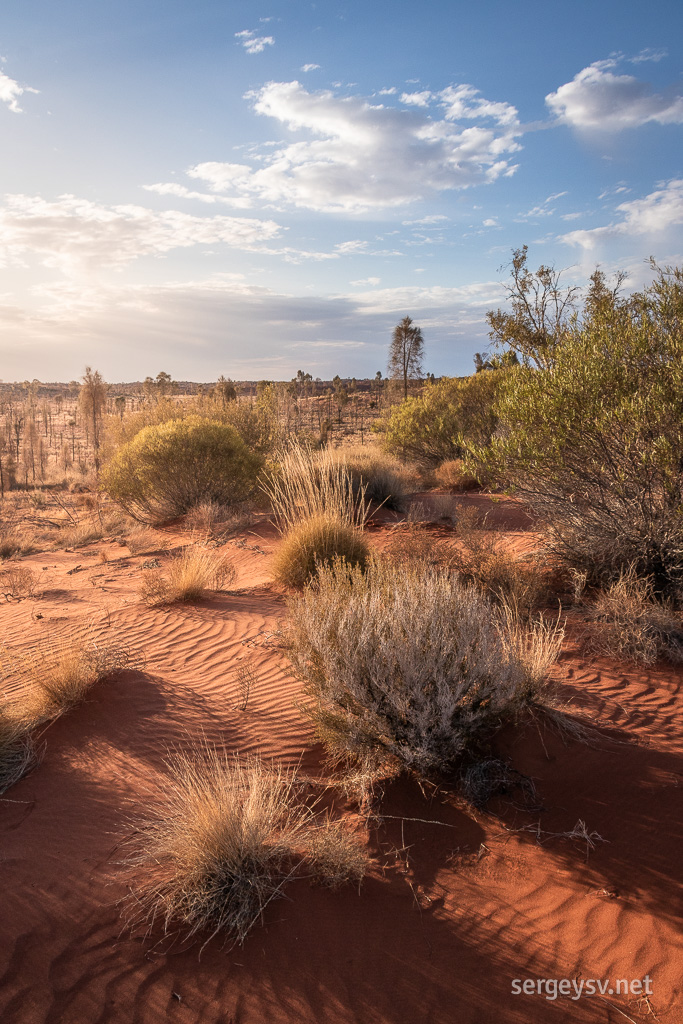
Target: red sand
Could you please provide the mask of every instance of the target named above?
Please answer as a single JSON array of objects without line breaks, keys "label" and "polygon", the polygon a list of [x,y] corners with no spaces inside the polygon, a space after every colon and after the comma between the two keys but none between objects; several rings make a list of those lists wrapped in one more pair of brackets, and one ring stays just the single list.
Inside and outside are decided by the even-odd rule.
[{"label": "red sand", "polygon": [[[308,745],[309,729],[294,706],[299,687],[269,635],[287,613],[283,593],[268,576],[273,533],[264,528],[227,545],[239,572],[235,590],[195,605],[148,610],[135,595],[144,556],[120,558],[121,548],[105,544],[73,553],[41,554],[25,560],[45,578],[45,597],[1,607],[3,642],[19,648],[42,636],[85,634],[129,643],[145,655],[144,671],[123,672],[96,687],[89,700],[47,729],[45,759],[32,774],[0,798],[0,1021],[4,1024],[197,1024],[347,1024],[512,1024],[516,1022],[681,1022],[680,820],[683,746],[681,672],[666,666],[649,669],[586,658],[569,643],[556,672],[568,697],[591,710],[601,725],[588,744],[563,738],[545,725],[508,731],[499,738],[498,751],[535,780],[543,810],[534,814],[495,800],[486,813],[473,811],[445,789],[426,797],[408,780],[389,785],[381,812],[394,817],[369,836],[374,865],[360,890],[331,891],[297,880],[285,899],[272,903],[241,949],[212,942],[202,951],[126,934],[117,903],[126,894],[117,860],[128,817],[140,811],[169,746],[189,746],[203,735],[230,748],[317,768],[321,751]],[[577,1000],[511,993],[513,979],[641,979],[652,978],[650,1001],[636,995],[595,995]],[[525,548],[530,524],[513,504],[495,503],[498,528],[508,531],[510,542]],[[570,831],[580,818],[603,838],[587,856],[585,843],[512,830],[539,822],[545,833]],[[237,710],[239,659],[251,658],[258,677],[245,712]],[[95,556],[104,547],[112,561],[102,565]]]}]

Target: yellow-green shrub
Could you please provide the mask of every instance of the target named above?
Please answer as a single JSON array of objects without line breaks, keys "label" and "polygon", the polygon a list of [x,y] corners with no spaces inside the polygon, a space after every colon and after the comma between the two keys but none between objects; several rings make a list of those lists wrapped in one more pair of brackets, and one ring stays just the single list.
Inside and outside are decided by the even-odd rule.
[{"label": "yellow-green shrub", "polygon": [[232,426],[200,417],[192,416],[144,428],[130,441],[121,446],[107,465],[102,476],[102,485],[116,502],[132,517],[143,523],[160,523],[183,515],[200,501],[211,500],[230,505],[245,499],[251,492],[263,464],[261,456],[249,450],[237,431]]}]

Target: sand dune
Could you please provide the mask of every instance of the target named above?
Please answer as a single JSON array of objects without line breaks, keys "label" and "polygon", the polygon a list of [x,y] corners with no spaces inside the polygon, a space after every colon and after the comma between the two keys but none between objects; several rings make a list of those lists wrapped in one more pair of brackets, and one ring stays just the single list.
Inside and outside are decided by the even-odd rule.
[{"label": "sand dune", "polygon": [[[499,799],[478,813],[445,788],[425,795],[409,780],[388,784],[382,812],[387,817],[368,837],[374,864],[361,890],[330,891],[296,880],[285,899],[272,904],[242,949],[215,940],[202,951],[156,933],[146,938],[123,930],[119,901],[126,895],[120,863],[127,823],[151,798],[169,748],[187,748],[204,738],[231,751],[254,752],[319,771],[320,755],[295,704],[299,689],[276,638],[287,612],[285,594],[271,580],[268,563],[278,540],[265,526],[226,545],[239,573],[233,590],[192,605],[148,609],[135,593],[144,558],[104,542],[82,551],[35,555],[25,560],[43,580],[43,598],[5,604],[0,610],[3,640],[18,650],[48,636],[114,638],[139,652],[144,661],[96,686],[87,701],[45,731],[45,756],[39,767],[0,799],[0,1020],[5,1024],[146,1024],[165,1020],[189,1024],[319,1024],[515,1024],[525,1022],[605,1022],[680,1019],[680,826],[675,822],[683,777],[681,672],[666,666],[643,668],[585,656],[571,634],[556,670],[565,697],[588,710],[597,726],[587,744],[565,738],[541,722],[502,733],[497,748],[537,784],[541,810],[526,810]],[[513,978],[642,978],[654,979],[650,1005],[635,995],[571,999],[511,994]],[[533,524],[513,502],[488,503],[497,526],[517,546]],[[580,841],[552,836],[571,831],[580,819],[602,838],[591,851]],[[250,663],[254,680],[245,711],[240,709],[239,665]],[[381,545],[387,523],[369,532]]]}]

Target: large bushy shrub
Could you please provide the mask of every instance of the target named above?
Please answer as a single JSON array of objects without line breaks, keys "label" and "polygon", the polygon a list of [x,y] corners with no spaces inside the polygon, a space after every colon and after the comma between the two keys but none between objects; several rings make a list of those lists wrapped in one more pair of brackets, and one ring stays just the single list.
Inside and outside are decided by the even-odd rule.
[{"label": "large bushy shrub", "polygon": [[363,571],[341,564],[320,567],[315,583],[292,601],[289,634],[291,663],[303,678],[310,701],[307,710],[330,753],[365,763],[388,761],[421,774],[453,769],[467,747],[536,697],[543,683],[539,676],[531,679],[526,666],[528,651],[521,658],[496,611],[476,589],[466,587],[447,571],[422,565],[393,566],[386,560],[376,560]]},{"label": "large bushy shrub", "polygon": [[496,408],[500,421],[499,432],[489,445],[469,445],[475,467],[507,479],[543,518],[557,548],[571,564],[585,571],[592,582],[610,582],[632,567],[638,575],[651,577],[657,592],[681,595],[683,584],[683,328],[683,273],[661,270],[653,287],[626,303],[606,301],[588,309],[586,316],[555,340],[552,363],[545,370],[520,367],[505,374]]},{"label": "large bushy shrub", "polygon": [[126,512],[141,523],[159,523],[180,516],[201,501],[211,500],[228,505],[244,500],[252,491],[264,461],[257,452],[250,451],[237,430],[230,425],[194,416],[142,428],[133,438],[118,449],[106,466],[101,484]]},{"label": "large bushy shrub", "polygon": [[445,378],[435,384],[427,384],[420,396],[409,398],[393,408],[379,428],[383,433],[383,445],[388,452],[403,459],[410,459],[424,466],[433,467],[446,460],[455,459],[462,455],[466,443],[487,444],[496,429],[497,419],[494,409],[494,401],[508,370],[497,370],[477,374],[467,378]]}]

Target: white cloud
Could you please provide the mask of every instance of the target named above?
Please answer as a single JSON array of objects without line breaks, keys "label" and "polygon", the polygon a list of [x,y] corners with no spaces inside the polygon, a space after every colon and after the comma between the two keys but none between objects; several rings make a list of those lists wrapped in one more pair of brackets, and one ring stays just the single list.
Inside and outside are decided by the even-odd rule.
[{"label": "white cloud", "polygon": [[[291,131],[304,131],[310,137],[266,151],[255,169],[243,164],[210,162],[197,165],[187,173],[205,182],[212,191],[252,197],[271,203],[286,203],[315,210],[355,212],[398,206],[445,191],[493,182],[503,175],[515,173],[507,155],[521,148],[516,140],[519,130],[502,111],[492,114],[481,100],[482,118],[498,120],[498,125],[473,125],[463,128],[452,123],[450,106],[444,120],[434,120],[420,110],[403,110],[372,103],[360,96],[340,97],[330,91],[310,92],[297,82],[272,82],[248,95],[257,113],[273,118]],[[466,116],[471,119],[477,116],[473,108]]]},{"label": "white cloud", "polygon": [[377,277],[368,277],[368,278],[356,280],[351,281],[350,284],[355,287],[368,285],[374,287],[381,283],[381,279]]},{"label": "white cloud", "polygon": [[223,216],[199,217],[173,210],[159,212],[133,205],[107,207],[66,194],[51,202],[35,196],[9,195],[0,211],[0,263],[21,262],[26,254],[36,254],[44,265],[57,268],[68,274],[80,274],[103,267],[118,268],[140,257],[162,255],[174,249],[203,244],[223,243],[235,248],[252,249],[262,242],[276,237],[281,229],[275,222]]},{"label": "white cloud", "polygon": [[665,49],[656,49],[649,47],[640,51],[640,53],[633,57],[629,58],[629,62],[633,64],[639,64],[645,62],[658,62],[668,56],[668,51]]},{"label": "white cloud", "polygon": [[42,380],[76,378],[86,363],[93,362],[110,381],[134,380],[156,372],[161,364],[178,379],[213,380],[221,373],[237,378],[290,379],[302,364],[316,376],[331,378],[334,374],[372,376],[384,365],[393,326],[408,311],[426,332],[430,362],[439,372],[470,372],[473,352],[485,342],[485,310],[499,305],[504,295],[499,281],[458,288],[426,288],[416,285],[380,290],[372,279],[367,281],[367,290],[332,296],[287,295],[253,284],[234,274],[218,274],[204,280],[170,282],[160,285],[133,285],[117,280],[116,286],[62,282],[38,296],[40,304],[29,309],[0,303],[0,356],[6,379],[33,377],[37,366]]},{"label": "white cloud", "polygon": [[0,70],[0,102],[4,102],[8,106],[9,110],[15,113],[20,113],[23,109],[19,106],[18,99],[26,92],[38,94],[38,90],[26,86],[22,87],[19,83],[9,77]]},{"label": "white cloud", "polygon": [[617,57],[593,63],[578,73],[572,81],[559,87],[557,91],[546,96],[546,103],[559,120],[578,129],[614,131],[641,126],[649,122],[664,124],[683,124],[683,95],[673,88],[664,93],[655,93],[651,85],[630,75],[612,73],[618,62]]},{"label": "white cloud", "polygon": [[464,84],[456,86],[449,86],[438,94],[446,111],[445,116],[447,120],[476,119],[491,118],[501,125],[508,126],[516,125],[518,121],[518,111],[514,106],[505,102],[495,102],[489,101],[479,96],[479,90],[470,85]]},{"label": "white cloud", "polygon": [[169,196],[202,202],[209,205],[222,204],[246,209],[254,204],[246,197],[227,197],[212,193],[203,193],[191,190],[181,184],[172,182],[170,183],[158,183],[141,186],[146,190],[164,196]]},{"label": "white cloud", "polygon": [[622,215],[622,219],[608,225],[592,229],[579,230],[560,236],[560,241],[592,251],[601,242],[614,237],[623,236],[664,236],[672,229],[683,223],[683,179],[675,179],[641,199],[633,200],[619,204],[616,209]]},{"label": "white cloud", "polygon": [[483,227],[494,227],[498,226],[498,221],[494,218],[488,218],[483,221]]},{"label": "white cloud", "polygon": [[320,65],[316,63],[310,63],[302,66],[300,69],[302,72],[307,73],[314,70],[320,69]]},{"label": "white cloud", "polygon": [[249,55],[262,53],[266,47],[274,45],[275,39],[271,36],[257,36],[255,30],[243,30],[234,34]]},{"label": "white cloud", "polygon": [[440,223],[449,219],[447,216],[440,214],[435,214],[431,215],[427,215],[419,219],[402,221],[402,226],[425,226]]},{"label": "white cloud", "polygon": [[400,97],[400,101],[405,104],[424,108],[428,106],[430,101],[432,98],[432,93],[429,91],[421,91],[423,92],[402,93]]}]

